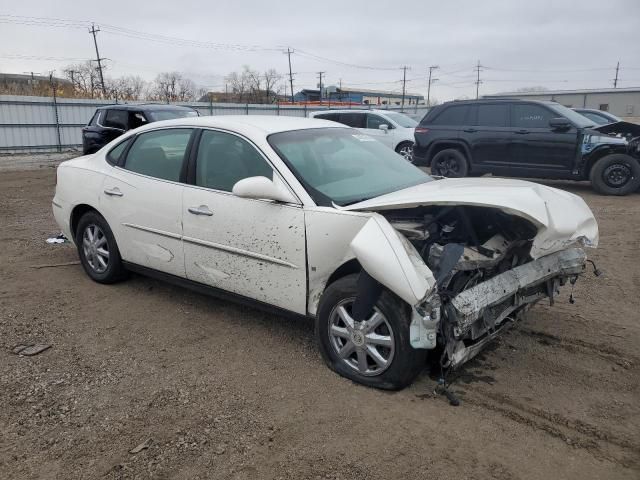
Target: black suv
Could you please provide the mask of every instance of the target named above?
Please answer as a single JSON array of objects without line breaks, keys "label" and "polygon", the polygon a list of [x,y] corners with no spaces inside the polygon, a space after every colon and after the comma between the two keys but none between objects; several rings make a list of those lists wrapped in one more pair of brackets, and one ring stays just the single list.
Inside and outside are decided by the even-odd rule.
[{"label": "black suv", "polygon": [[197,111],[191,108],[171,105],[157,104],[148,104],[136,105],[124,104],[122,105],[111,105],[98,108],[88,124],[82,130],[83,154],[89,154],[94,153],[108,143],[128,130],[136,128],[151,122],[199,115]]},{"label": "black suv", "polygon": [[597,191],[604,194],[627,195],[640,187],[640,126],[624,122],[597,127],[588,119],[572,110],[554,102],[511,100],[482,100],[449,102],[433,108],[422,120],[415,130],[414,161],[418,164],[430,166],[433,174],[451,177],[462,177],[489,173],[504,176],[583,180],[589,180]]}]

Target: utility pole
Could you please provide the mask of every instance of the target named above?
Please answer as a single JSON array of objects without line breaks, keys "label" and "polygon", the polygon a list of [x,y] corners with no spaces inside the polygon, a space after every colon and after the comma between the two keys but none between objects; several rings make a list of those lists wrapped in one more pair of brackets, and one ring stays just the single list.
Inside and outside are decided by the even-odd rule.
[{"label": "utility pole", "polygon": [[477,79],[475,83],[476,85],[476,99],[480,98],[479,97],[479,86],[482,82],[480,79],[481,65],[479,60],[478,60],[476,68],[477,72]]},{"label": "utility pole", "polygon": [[429,69],[428,76],[428,80],[427,101],[427,107],[431,106],[430,105],[430,91],[432,83],[438,80],[437,78],[432,78],[432,74],[433,70],[437,69],[440,67],[436,65],[434,66],[429,66],[428,69]]},{"label": "utility pole", "polygon": [[406,90],[406,72],[408,67],[404,65],[403,70],[403,75],[402,94],[401,111],[404,111],[405,100]]},{"label": "utility pole", "polygon": [[614,88],[617,88],[618,78],[620,62],[618,60],[616,68],[615,73],[614,83],[613,84]]},{"label": "utility pole", "polygon": [[102,62],[103,58],[100,57],[97,42],[96,35],[100,30],[98,27],[97,30],[94,23],[89,31],[93,36],[94,44],[96,52],[98,68],[101,86],[102,91],[105,98],[107,96],[104,82]]},{"label": "utility pole", "polygon": [[291,50],[288,46],[287,50],[289,70],[289,75],[291,94],[291,104],[293,105],[294,101],[293,82],[293,77],[291,63],[291,54],[295,51]]},{"label": "utility pole", "polygon": [[325,72],[321,71],[319,73],[318,71],[319,79],[319,99],[321,105],[322,103],[323,98],[322,85],[322,77]]}]

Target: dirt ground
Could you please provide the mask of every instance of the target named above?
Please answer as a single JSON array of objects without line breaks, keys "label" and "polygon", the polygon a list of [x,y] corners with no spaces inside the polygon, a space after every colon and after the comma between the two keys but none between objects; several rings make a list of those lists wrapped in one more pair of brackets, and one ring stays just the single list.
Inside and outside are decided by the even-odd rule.
[{"label": "dirt ground", "polygon": [[[50,167],[0,173],[0,479],[151,478],[402,479],[639,479],[640,471],[640,194],[622,198],[596,196],[586,185],[559,182],[553,185],[583,195],[600,221],[601,247],[590,254],[606,275],[596,278],[589,273],[577,283],[571,305],[565,292],[554,307],[539,303],[526,319],[460,372],[451,389],[463,400],[459,407],[449,406],[443,396],[433,396],[435,383],[426,370],[412,387],[392,394],[351,384],[325,367],[315,345],[312,322],[285,319],[138,276],[118,285],[104,286],[91,282],[79,265],[37,269],[32,266],[78,260],[72,245],[47,245],[44,239],[58,232],[50,211],[56,172]],[[21,343],[47,343],[53,347],[34,357],[14,355],[12,349]],[[129,451],[148,440],[148,447],[135,454]]]}]

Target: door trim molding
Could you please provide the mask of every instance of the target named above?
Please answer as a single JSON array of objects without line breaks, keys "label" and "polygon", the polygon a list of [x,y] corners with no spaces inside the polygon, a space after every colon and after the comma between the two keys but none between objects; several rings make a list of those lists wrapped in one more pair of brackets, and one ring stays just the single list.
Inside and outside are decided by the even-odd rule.
[{"label": "door trim molding", "polygon": [[256,259],[279,265],[280,265],[295,269],[299,268],[297,265],[277,258],[254,252],[213,242],[208,241],[191,237],[183,236],[182,238],[184,242],[224,251],[231,253]]},{"label": "door trim molding", "polygon": [[156,234],[170,238],[180,240],[182,239],[182,235],[178,234],[148,227],[135,224],[127,223],[122,223],[123,226],[143,231]]}]

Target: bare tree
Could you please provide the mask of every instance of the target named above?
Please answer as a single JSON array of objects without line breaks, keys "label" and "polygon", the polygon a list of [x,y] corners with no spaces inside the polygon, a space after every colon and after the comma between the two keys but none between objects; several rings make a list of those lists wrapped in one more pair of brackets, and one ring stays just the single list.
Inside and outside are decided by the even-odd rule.
[{"label": "bare tree", "polygon": [[277,96],[280,92],[281,86],[278,86],[279,82],[281,81],[282,77],[275,69],[272,68],[264,72],[266,103],[272,103],[277,100]]},{"label": "bare tree", "polygon": [[74,87],[75,97],[94,98],[101,96],[100,83],[98,73],[91,60],[86,62],[68,66],[64,71],[65,75],[72,83]]},{"label": "bare tree", "polygon": [[158,75],[155,80],[153,86],[149,91],[148,98],[154,100],[161,100],[167,102],[191,101],[195,99],[197,88],[193,80],[184,77],[178,72],[163,72]]},{"label": "bare tree", "polygon": [[278,84],[282,78],[275,69],[270,69],[262,73],[252,69],[245,64],[241,72],[232,72],[225,77],[225,82],[230,86],[233,99],[238,102],[267,103],[272,103],[277,97],[277,95],[281,88]]}]

